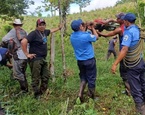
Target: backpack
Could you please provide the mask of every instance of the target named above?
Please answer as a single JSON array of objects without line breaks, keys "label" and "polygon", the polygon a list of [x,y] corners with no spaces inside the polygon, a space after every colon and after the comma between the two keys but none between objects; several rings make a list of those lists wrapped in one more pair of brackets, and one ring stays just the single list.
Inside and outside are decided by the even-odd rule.
[{"label": "backpack", "polygon": [[17,39],[15,38],[11,38],[7,41],[2,41],[1,43],[1,47],[6,48],[8,48],[10,54],[15,55],[16,55],[16,51],[19,50],[17,49],[21,47],[21,40],[28,35],[27,34],[25,31],[26,30],[24,30],[20,28],[21,29],[17,29],[16,32]]}]

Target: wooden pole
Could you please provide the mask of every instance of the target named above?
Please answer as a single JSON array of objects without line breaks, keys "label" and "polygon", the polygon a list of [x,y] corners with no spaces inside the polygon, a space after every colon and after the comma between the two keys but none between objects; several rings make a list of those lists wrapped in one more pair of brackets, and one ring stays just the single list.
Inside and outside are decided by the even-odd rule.
[{"label": "wooden pole", "polygon": [[54,83],[55,80],[55,72],[54,74],[55,71],[54,66],[55,52],[55,42],[54,33],[52,33],[50,39],[50,59],[49,64],[50,76],[51,76]]}]

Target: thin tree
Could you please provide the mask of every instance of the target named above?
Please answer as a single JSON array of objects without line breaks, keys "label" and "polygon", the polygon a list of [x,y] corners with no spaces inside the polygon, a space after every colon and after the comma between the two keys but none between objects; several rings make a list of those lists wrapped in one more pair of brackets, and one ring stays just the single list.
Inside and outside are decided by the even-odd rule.
[{"label": "thin tree", "polygon": [[138,0],[134,0],[134,2],[136,9],[137,14],[138,16],[140,29],[142,27],[141,22],[140,14],[138,4]]},{"label": "thin tree", "polygon": [[80,13],[82,13],[82,8],[84,8],[90,4],[91,0],[73,0],[73,3],[78,4],[76,5],[80,5],[79,6]]},{"label": "thin tree", "polygon": [[[66,0],[67,1],[64,0],[63,2],[60,0],[58,0],[58,4],[59,14],[60,23],[65,25],[61,28],[61,42],[62,56],[63,71],[63,75],[65,82],[66,80],[66,62],[65,58],[64,43],[64,33],[66,29],[65,26],[66,28],[65,24],[66,26],[66,11],[68,6],[67,5],[68,5],[68,1]],[[60,3],[64,3],[62,2],[66,3],[66,5],[62,4]]]}]

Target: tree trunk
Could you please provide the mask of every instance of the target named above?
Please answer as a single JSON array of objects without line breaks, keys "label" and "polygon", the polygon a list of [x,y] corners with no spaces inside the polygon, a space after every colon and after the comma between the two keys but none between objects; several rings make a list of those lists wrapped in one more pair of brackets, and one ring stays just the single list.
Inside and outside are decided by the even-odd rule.
[{"label": "tree trunk", "polygon": [[55,52],[55,41],[54,34],[55,33],[51,34],[50,41],[50,59],[49,64],[50,76],[52,77],[53,83],[55,81],[55,77],[54,70],[55,72],[54,66]]},{"label": "tree trunk", "polygon": [[82,8],[80,4],[79,9],[81,14],[82,12]]},{"label": "tree trunk", "polygon": [[[64,27],[62,27],[61,30],[61,45],[62,53],[62,57],[63,71],[63,75],[65,81],[66,79],[66,63],[65,58],[64,45],[64,35],[63,37],[64,33]],[[61,4],[60,5],[61,1],[62,0],[58,0],[59,13],[60,23],[63,24],[63,18],[62,15],[63,17],[62,13]]]}]

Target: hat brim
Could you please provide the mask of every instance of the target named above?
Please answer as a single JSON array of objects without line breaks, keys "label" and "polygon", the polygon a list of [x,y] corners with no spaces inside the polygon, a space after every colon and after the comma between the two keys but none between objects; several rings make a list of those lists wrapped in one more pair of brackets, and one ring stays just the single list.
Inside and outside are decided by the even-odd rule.
[{"label": "hat brim", "polygon": [[21,24],[9,23],[9,25],[23,25],[23,23]]},{"label": "hat brim", "polygon": [[40,25],[42,23],[46,24],[46,22],[41,22],[36,24]]}]

